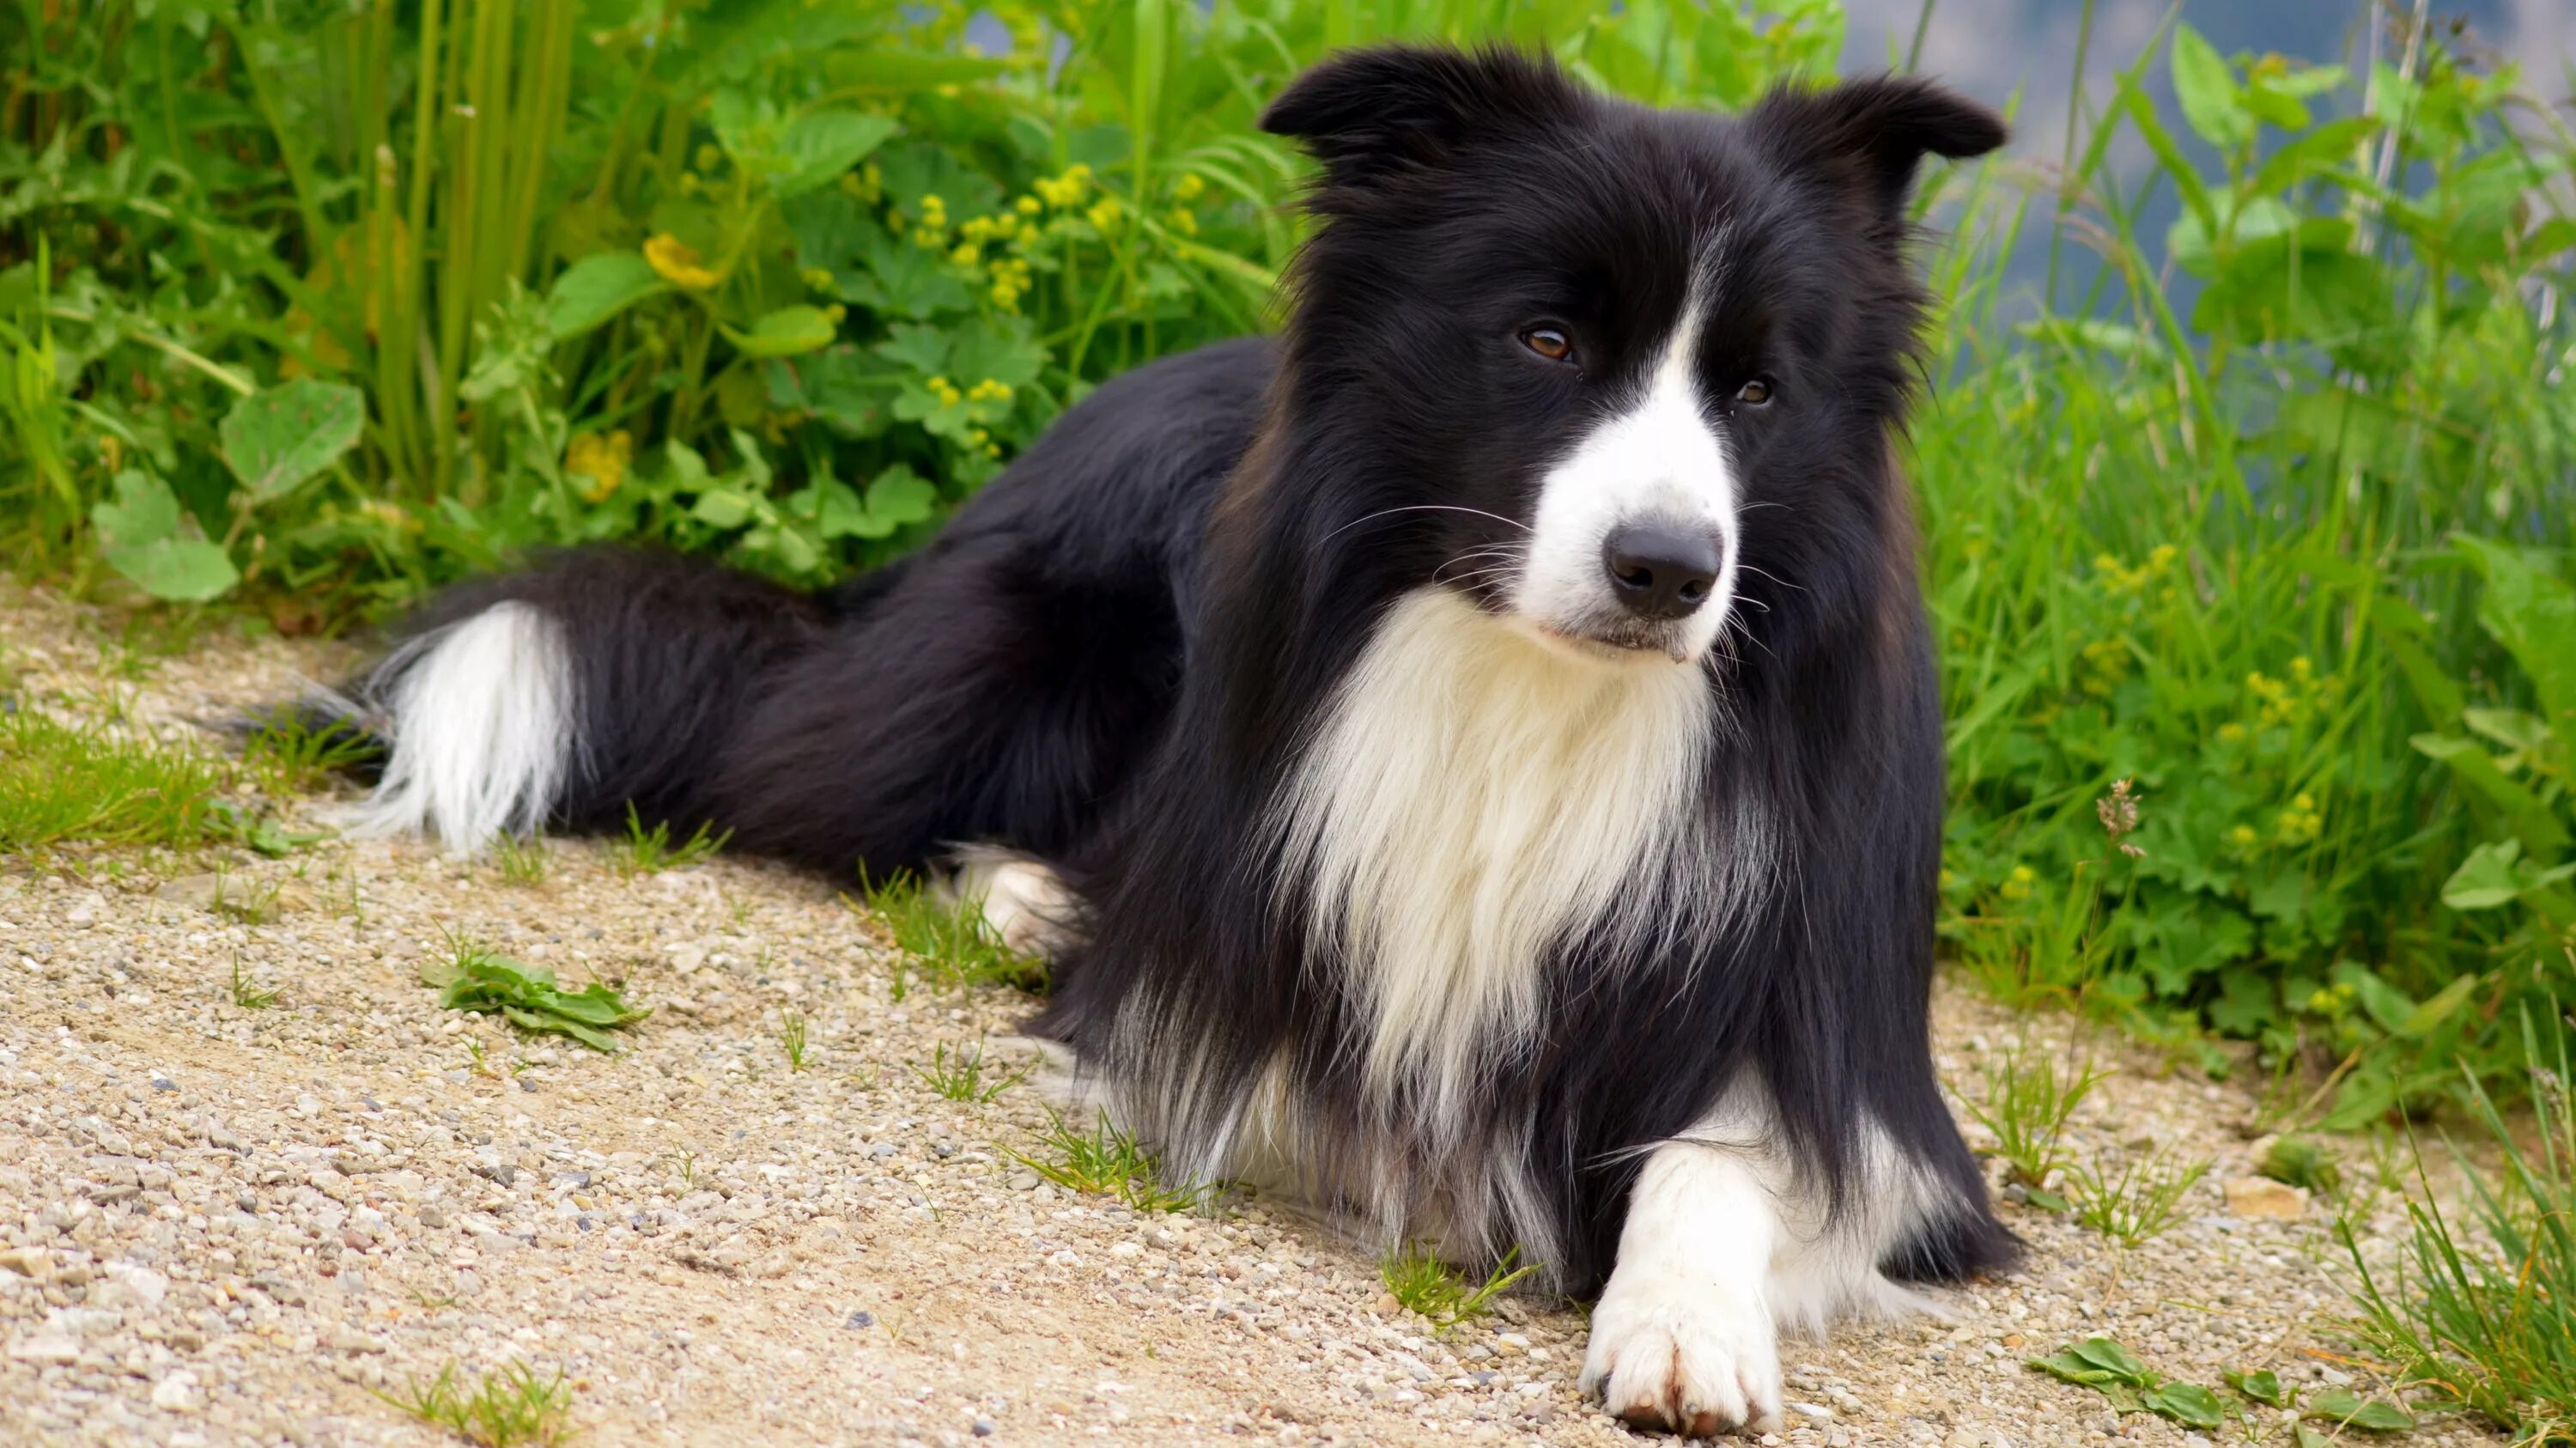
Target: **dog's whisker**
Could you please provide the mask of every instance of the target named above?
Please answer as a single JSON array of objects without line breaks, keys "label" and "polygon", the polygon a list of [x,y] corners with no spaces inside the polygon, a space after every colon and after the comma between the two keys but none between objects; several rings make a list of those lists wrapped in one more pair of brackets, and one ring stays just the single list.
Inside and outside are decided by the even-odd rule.
[{"label": "dog's whisker", "polygon": [[1458,505],[1434,504],[1414,504],[1382,509],[1353,520],[1325,535],[1323,542],[1328,542],[1351,528],[1382,518],[1404,513],[1423,511],[1450,511],[1479,516],[1530,532],[1534,531],[1528,524],[1480,509]]}]

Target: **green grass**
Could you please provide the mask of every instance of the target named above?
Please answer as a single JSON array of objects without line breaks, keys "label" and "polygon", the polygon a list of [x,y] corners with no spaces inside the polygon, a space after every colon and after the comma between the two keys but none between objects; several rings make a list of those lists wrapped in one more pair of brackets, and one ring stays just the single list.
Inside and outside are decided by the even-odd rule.
[{"label": "green grass", "polygon": [[915,1067],[913,1072],[945,1100],[979,1105],[991,1102],[1008,1089],[1026,1079],[1033,1068],[1027,1068],[997,1079],[987,1079],[985,1050],[981,1042],[971,1051],[959,1048],[952,1059],[948,1043],[942,1042],[935,1047],[933,1062],[927,1067]]},{"label": "green grass", "polygon": [[239,954],[232,957],[229,991],[230,998],[236,1007],[248,1010],[266,1009],[276,1004],[279,997],[278,991],[257,986],[244,972]]},{"label": "green grass", "polygon": [[1012,1152],[1012,1156],[1050,1182],[1077,1193],[1107,1196],[1139,1211],[1163,1213],[1204,1210],[1219,1193],[1217,1184],[1178,1184],[1165,1181],[1159,1160],[1101,1112],[1088,1134],[1069,1126],[1059,1117],[1038,1137],[1036,1154]]},{"label": "green grass", "polygon": [[190,847],[205,843],[218,827],[214,795],[231,781],[226,764],[185,747],[98,726],[66,723],[24,704],[0,714],[0,854],[38,853],[62,845]]},{"label": "green grass", "polygon": [[2072,1115],[2104,1077],[2088,1063],[2061,1060],[2047,1050],[2025,1041],[2004,1051],[1987,1053],[1981,1065],[1985,1089],[1981,1100],[1961,1096],[1963,1106],[1997,1138],[1995,1153],[2006,1163],[2009,1179],[2026,1189],[2041,1206],[2059,1207],[2065,1203],[2051,1191],[2050,1182],[2071,1162],[2063,1147],[2063,1135]]},{"label": "green grass", "polygon": [[2562,1036],[2542,1033],[2526,1018],[2522,1031],[2524,1055],[2534,1086],[2528,1127],[2509,1120],[2487,1093],[2471,1088],[2480,1152],[2455,1151],[2468,1189],[2465,1207],[2446,1210],[2419,1161],[2418,1190],[2408,1199],[2408,1235],[2397,1261],[2377,1270],[2366,1260],[2349,1217],[2337,1228],[2353,1265],[2357,1310],[2353,1334],[2404,1381],[2435,1401],[2458,1406],[2513,1434],[2518,1446],[2576,1443],[2576,1119],[2567,1096],[2571,1062]]},{"label": "green grass", "polygon": [[1378,1271],[1387,1289],[1400,1305],[1424,1318],[1442,1335],[1487,1312],[1496,1297],[1539,1269],[1539,1264],[1516,1266],[1518,1248],[1510,1249],[1480,1282],[1472,1282],[1426,1246],[1413,1243],[1383,1258]]},{"label": "green grass", "polygon": [[865,911],[883,923],[898,950],[925,966],[933,977],[953,989],[992,985],[1041,994],[1049,987],[1045,961],[1009,948],[993,933],[976,904],[950,900],[909,873],[899,872],[879,882],[861,877]]},{"label": "green grass", "polygon": [[625,1000],[620,983],[596,981],[577,992],[561,989],[550,966],[523,963],[497,953],[469,936],[450,933],[443,935],[443,952],[425,959],[419,971],[424,983],[440,989],[438,1008],[497,1015],[524,1032],[563,1035],[598,1052],[612,1053],[621,1045],[609,1032],[637,1026],[652,1013]]},{"label": "green grass", "polygon": [[514,886],[529,887],[542,883],[548,875],[552,861],[552,849],[542,834],[533,834],[526,837],[504,834],[494,844],[493,858],[495,866],[504,881]]},{"label": "green grass", "polygon": [[345,718],[318,722],[293,709],[279,709],[268,714],[244,740],[244,762],[248,772],[272,794],[281,795],[311,790],[352,767],[381,756],[380,746]]},{"label": "green grass", "polygon": [[808,1020],[800,1011],[782,1011],[778,1042],[793,1074],[803,1073],[809,1061]]},{"label": "green grass", "polygon": [[2115,1169],[2077,1165],[2067,1168],[2066,1193],[2080,1223],[2128,1248],[2135,1248],[2168,1230],[2181,1216],[2183,1202],[2189,1191],[2207,1175],[2213,1163],[2207,1159],[2186,1159],[2170,1148],[2124,1161]]},{"label": "green grass", "polygon": [[573,1388],[563,1373],[544,1377],[526,1363],[517,1360],[468,1383],[453,1362],[426,1384],[414,1382],[398,1393],[375,1392],[378,1399],[428,1425],[446,1430],[482,1448],[555,1448],[572,1440],[579,1430],[572,1417]]},{"label": "green grass", "polygon": [[690,835],[674,845],[669,821],[658,821],[647,830],[631,801],[626,810],[626,829],[623,836],[611,840],[609,848],[612,867],[624,875],[651,874],[698,865],[714,857],[731,837],[731,830],[711,835],[711,823],[702,821]]}]

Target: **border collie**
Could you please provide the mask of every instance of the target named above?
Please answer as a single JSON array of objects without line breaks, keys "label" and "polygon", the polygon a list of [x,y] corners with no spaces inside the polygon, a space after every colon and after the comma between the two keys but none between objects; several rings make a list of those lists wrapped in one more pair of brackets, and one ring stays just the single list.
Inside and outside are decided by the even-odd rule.
[{"label": "border collie", "polygon": [[1889,77],[1773,94],[1740,118],[1658,111],[1592,94],[1544,59],[1386,47],[1337,55],[1293,83],[1261,120],[1321,163],[1284,335],[1217,344],[1114,380],[1067,414],[916,556],[819,596],[650,552],[582,551],[445,594],[355,692],[390,753],[362,821],[473,851],[503,832],[714,820],[744,849],[836,872],[951,871],[1007,938],[1051,954],[1058,984],[1031,1031],[1070,1050],[1084,1084],[1186,1177],[1270,1183],[1385,1241],[1426,1240],[1471,1265],[1517,1248],[1557,1291],[1598,1295],[1583,1379],[1628,1421],[1701,1435],[1779,1422],[1778,1332],[1917,1301],[1902,1285],[1998,1268],[2016,1250],[1939,1095],[1927,1027],[1943,789],[1942,727],[1894,438],[1917,378],[1925,296],[1908,268],[1907,196],[1923,156],[1975,157],[2004,139],[1993,113],[1929,82]]}]

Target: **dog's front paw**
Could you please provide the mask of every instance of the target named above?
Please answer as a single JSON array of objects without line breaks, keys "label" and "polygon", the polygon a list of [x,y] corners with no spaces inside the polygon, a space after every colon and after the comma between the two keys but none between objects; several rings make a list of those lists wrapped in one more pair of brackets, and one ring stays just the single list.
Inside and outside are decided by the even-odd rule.
[{"label": "dog's front paw", "polygon": [[1710,1281],[1617,1272],[1595,1309],[1581,1383],[1585,1391],[1599,1393],[1608,1410],[1636,1428],[1670,1430],[1701,1438],[1729,1431],[1769,1432],[1780,1427],[1782,1394],[1775,1330],[1764,1304],[1732,1294]]}]

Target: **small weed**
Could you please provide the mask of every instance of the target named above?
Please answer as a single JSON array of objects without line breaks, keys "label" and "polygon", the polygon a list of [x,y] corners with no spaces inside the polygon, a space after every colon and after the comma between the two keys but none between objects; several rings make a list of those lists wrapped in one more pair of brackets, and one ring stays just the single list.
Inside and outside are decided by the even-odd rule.
[{"label": "small weed", "polygon": [[2029,1367],[2066,1382],[2103,1392],[2121,1414],[2148,1411],[2190,1428],[2215,1431],[2229,1419],[2229,1406],[2208,1388],[2192,1383],[2166,1379],[2155,1373],[2126,1348],[2109,1338],[2093,1337],[2077,1343],[2049,1357],[2026,1360]]},{"label": "small weed", "polygon": [[214,831],[212,792],[226,783],[227,771],[220,763],[180,747],[120,736],[100,727],[65,724],[24,706],[0,712],[0,854],[29,853],[66,843],[187,847],[203,843]]},{"label": "small weed", "polygon": [[1471,1286],[1461,1274],[1431,1251],[1417,1244],[1384,1258],[1380,1264],[1381,1279],[1398,1303],[1426,1319],[1442,1334],[1487,1311],[1492,1301],[1514,1284],[1539,1269],[1537,1264],[1515,1267],[1520,1249],[1509,1250],[1480,1284]]},{"label": "small weed", "polygon": [[381,756],[382,746],[346,718],[317,719],[295,709],[278,709],[260,718],[244,741],[244,763],[269,793],[281,795],[311,790],[339,773]]},{"label": "small weed", "polygon": [[447,958],[425,961],[420,973],[424,983],[441,989],[439,1008],[499,1015],[524,1032],[563,1034],[599,1052],[616,1052],[620,1044],[606,1032],[640,1023],[651,1012],[628,1005],[616,984],[595,982],[576,993],[561,990],[550,967],[522,963],[489,950],[469,937],[446,935]]},{"label": "small weed", "polygon": [[1997,1138],[1995,1153],[2005,1161],[2010,1180],[2026,1189],[2034,1203],[2053,1210],[2065,1210],[2066,1201],[2048,1188],[2051,1178],[2070,1163],[2062,1148],[2063,1134],[2072,1115],[2104,1077],[2092,1066],[2060,1062],[2044,1050],[2025,1043],[2000,1054],[1989,1053],[1983,1064],[1984,1100],[1962,1099],[1967,1110]]},{"label": "small weed", "polygon": [[465,1042],[467,1054],[467,1069],[474,1074],[497,1079],[506,1079],[505,1073],[490,1060],[483,1042],[478,1038],[468,1036]]},{"label": "small weed", "polygon": [[2068,1190],[2079,1222],[2132,1249],[2162,1233],[2177,1220],[2184,1195],[2209,1172],[2212,1163],[2206,1158],[2185,1163],[2167,1150],[2123,1164],[2117,1176],[2078,1165],[2067,1168]]},{"label": "small weed", "polygon": [[239,954],[235,953],[232,959],[230,990],[231,999],[236,1007],[248,1010],[268,1009],[278,1001],[279,993],[275,990],[258,987],[245,975]]},{"label": "small weed", "polygon": [[375,1397],[427,1424],[447,1429],[484,1448],[547,1448],[568,1442],[578,1429],[571,1421],[572,1387],[561,1372],[545,1378],[523,1362],[514,1361],[465,1389],[456,1365],[450,1362],[426,1387],[414,1382],[400,1396],[378,1392]]},{"label": "small weed", "polygon": [[[978,906],[947,901],[908,872],[900,872],[879,883],[861,877],[865,909],[884,923],[899,950],[928,964],[953,987],[1000,985],[1041,994],[1049,987],[1045,962],[1011,949],[994,935]],[[906,986],[899,966],[896,987],[898,1001]],[[844,897],[854,911],[861,907]]]},{"label": "small weed", "polygon": [[2259,1175],[2322,1195],[2330,1195],[2341,1188],[2341,1172],[2333,1156],[2314,1137],[2288,1134],[2276,1140],[2258,1167]]},{"label": "small weed", "polygon": [[980,1043],[971,1053],[961,1048],[952,1062],[949,1056],[947,1043],[936,1046],[932,1065],[929,1069],[914,1068],[915,1073],[941,1097],[951,1101],[978,1104],[989,1103],[1010,1087],[1026,1079],[1032,1068],[1025,1068],[1003,1079],[987,1082],[984,1077],[985,1053]]},{"label": "small weed", "polygon": [[494,860],[502,879],[512,885],[526,887],[543,883],[551,864],[551,850],[542,833],[523,838],[504,833],[495,844]]},{"label": "small weed", "polygon": [[696,1189],[695,1153],[685,1150],[674,1153],[675,1168],[684,1188],[690,1192]]},{"label": "small weed", "polygon": [[792,1074],[804,1072],[808,1061],[808,1020],[801,1012],[784,1011],[781,1018],[780,1043]]},{"label": "small weed", "polygon": [[703,822],[682,842],[674,846],[670,822],[658,821],[647,831],[632,802],[627,806],[627,832],[624,838],[611,844],[611,864],[624,875],[649,874],[693,866],[713,857],[731,837],[731,830],[710,836],[711,823]]},{"label": "small weed", "polygon": [[236,889],[229,873],[219,869],[215,874],[215,890],[208,907],[211,912],[229,917],[249,925],[265,924],[276,911],[278,901],[283,892],[284,881],[270,883],[264,889],[255,883]]},{"label": "small weed", "polygon": [[1172,1186],[1163,1183],[1159,1161],[1130,1134],[1116,1127],[1102,1111],[1092,1132],[1087,1135],[1066,1125],[1059,1116],[1037,1140],[1046,1153],[1045,1158],[1012,1152],[1013,1157],[1054,1184],[1079,1193],[1110,1196],[1137,1210],[1168,1213],[1203,1209],[1217,1193],[1215,1184]]},{"label": "small weed", "polygon": [[217,800],[210,803],[207,830],[208,837],[240,845],[268,858],[283,858],[304,847],[332,837],[334,830],[300,831],[287,829],[265,814],[255,812],[227,801]]}]

